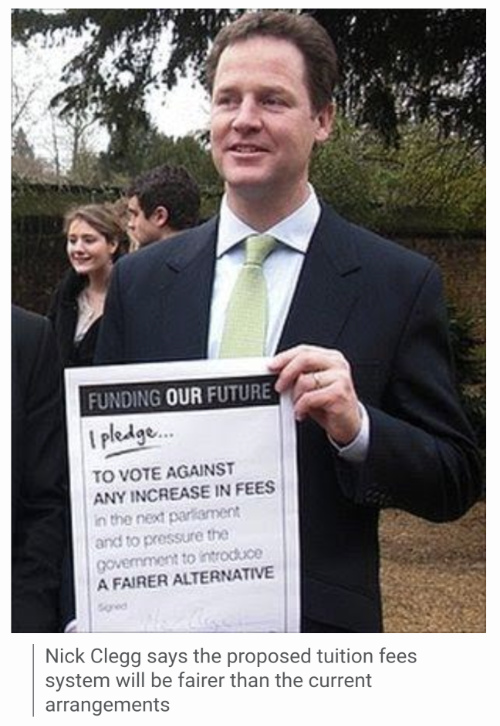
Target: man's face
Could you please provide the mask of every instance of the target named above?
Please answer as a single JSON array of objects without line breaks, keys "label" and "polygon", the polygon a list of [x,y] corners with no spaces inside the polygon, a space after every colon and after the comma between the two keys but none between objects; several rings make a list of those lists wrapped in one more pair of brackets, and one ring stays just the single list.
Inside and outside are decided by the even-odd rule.
[{"label": "man's face", "polygon": [[271,198],[279,204],[281,200],[300,201],[306,198],[309,161],[314,143],[326,140],[331,127],[333,109],[329,106],[319,113],[313,111],[306,82],[304,60],[300,51],[288,40],[266,37],[254,37],[227,47],[221,55],[215,75],[212,97],[211,126],[211,140],[214,163],[225,181],[229,199],[264,200]]},{"label": "man's face", "polygon": [[137,196],[133,196],[128,199],[127,207],[129,218],[128,223],[128,227],[131,237],[136,240],[141,247],[161,239],[164,235],[164,225],[159,223],[155,212],[148,218],[141,207]]}]

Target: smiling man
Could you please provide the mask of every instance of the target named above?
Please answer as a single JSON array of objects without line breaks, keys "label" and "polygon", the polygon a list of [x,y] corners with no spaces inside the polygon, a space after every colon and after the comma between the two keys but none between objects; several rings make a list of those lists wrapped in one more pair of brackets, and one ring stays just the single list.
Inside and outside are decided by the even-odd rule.
[{"label": "smiling man", "polygon": [[[265,37],[252,37],[226,48],[221,55],[213,80],[211,131],[212,152],[215,165],[226,182],[227,200],[230,207],[241,219],[251,221],[263,229],[268,228],[300,207],[309,198],[308,177],[309,162],[314,144],[326,140],[331,129],[333,110],[331,99],[318,109],[312,106],[307,85],[305,62],[301,52],[290,41]],[[255,220],[257,211],[262,219]]]},{"label": "smiling man", "polygon": [[[334,116],[333,93],[337,78],[337,58],[328,34],[311,16],[281,11],[249,12],[221,31],[208,58],[206,75],[212,99],[211,140],[213,160],[226,185],[219,216],[204,225],[120,263],[113,276],[98,353],[99,363],[175,360],[252,355],[272,356],[268,366],[277,375],[277,391],[292,390],[297,422],[301,548],[301,630],[317,632],[376,632],[382,628],[378,555],[378,518],[381,507],[398,507],[434,521],[459,517],[476,499],[482,486],[477,451],[455,395],[439,272],[433,263],[342,219],[318,198],[308,179],[312,148],[328,139]],[[235,298],[242,295],[240,279],[245,264],[260,268],[258,292],[246,298],[245,315],[259,312],[256,337],[253,325],[234,322]]]}]

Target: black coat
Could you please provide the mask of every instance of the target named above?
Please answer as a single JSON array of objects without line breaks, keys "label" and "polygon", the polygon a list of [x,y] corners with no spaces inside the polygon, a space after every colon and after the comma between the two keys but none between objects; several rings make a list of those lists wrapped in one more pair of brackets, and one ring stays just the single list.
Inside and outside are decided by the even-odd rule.
[{"label": "black coat", "polygon": [[64,367],[91,366],[93,362],[94,353],[96,345],[101,318],[97,319],[91,326],[81,341],[75,345],[74,338],[78,317],[78,296],[84,288],[87,281],[86,276],[78,275],[71,267],[64,276],[53,294],[48,311],[48,317],[53,322],[55,330],[62,362]]},{"label": "black coat", "polygon": [[12,632],[57,632],[59,625],[58,607],[62,557],[66,540],[67,482],[66,448],[63,425],[60,368],[53,330],[48,319],[13,306],[12,312]]}]

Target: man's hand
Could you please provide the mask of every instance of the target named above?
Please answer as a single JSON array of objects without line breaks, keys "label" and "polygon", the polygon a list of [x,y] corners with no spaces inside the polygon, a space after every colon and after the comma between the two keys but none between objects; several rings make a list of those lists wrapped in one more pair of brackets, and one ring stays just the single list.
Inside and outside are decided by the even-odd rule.
[{"label": "man's hand", "polygon": [[276,355],[270,362],[270,370],[278,375],[276,389],[279,394],[291,387],[296,419],[300,421],[309,416],[322,426],[334,442],[341,446],[346,446],[355,439],[361,429],[361,417],[359,403],[353,383],[349,363],[339,351],[307,345],[300,345]]}]

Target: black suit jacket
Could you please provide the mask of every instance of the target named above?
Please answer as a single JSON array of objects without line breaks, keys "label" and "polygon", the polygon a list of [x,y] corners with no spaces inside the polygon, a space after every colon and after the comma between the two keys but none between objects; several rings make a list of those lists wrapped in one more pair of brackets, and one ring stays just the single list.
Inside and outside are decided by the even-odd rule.
[{"label": "black suit jacket", "polygon": [[[447,520],[460,516],[478,496],[481,484],[480,467],[470,431],[457,402],[452,375],[440,276],[434,263],[345,221],[325,206],[310,244],[279,345],[279,351],[303,342],[340,350],[350,362],[359,399],[367,406],[371,425],[369,452],[363,465],[342,461],[331,447],[323,430],[311,420],[298,424],[298,445],[303,615],[311,619],[355,631],[378,631],[381,627],[379,579],[378,516],[380,507],[398,507],[433,520]],[[193,359],[206,357],[210,304],[214,272],[217,219],[164,243],[156,244],[120,262],[113,275],[97,350],[97,363],[105,363]]]},{"label": "black suit jacket", "polygon": [[65,524],[67,484],[66,445],[63,430],[60,369],[55,338],[49,320],[13,306],[12,312],[12,632],[56,632],[59,628],[58,601],[61,576],[61,562],[65,541]]}]

